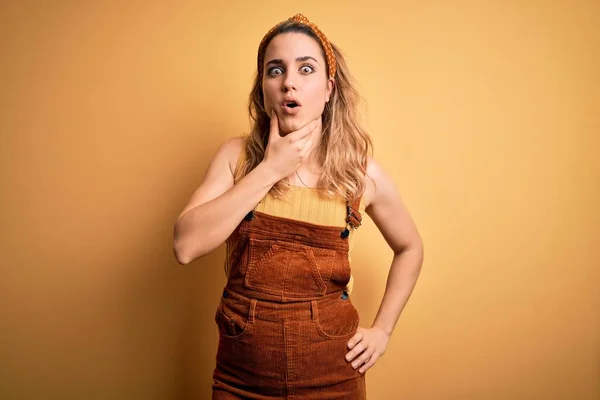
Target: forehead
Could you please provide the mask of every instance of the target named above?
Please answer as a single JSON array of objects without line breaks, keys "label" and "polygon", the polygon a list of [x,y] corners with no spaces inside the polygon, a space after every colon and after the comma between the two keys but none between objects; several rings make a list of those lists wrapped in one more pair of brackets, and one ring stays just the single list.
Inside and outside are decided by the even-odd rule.
[{"label": "forehead", "polygon": [[320,62],[324,62],[321,48],[319,42],[303,33],[293,32],[289,33],[279,34],[272,39],[266,50],[264,59],[265,63],[273,59],[281,59],[290,62],[299,57],[310,56],[316,59]]}]

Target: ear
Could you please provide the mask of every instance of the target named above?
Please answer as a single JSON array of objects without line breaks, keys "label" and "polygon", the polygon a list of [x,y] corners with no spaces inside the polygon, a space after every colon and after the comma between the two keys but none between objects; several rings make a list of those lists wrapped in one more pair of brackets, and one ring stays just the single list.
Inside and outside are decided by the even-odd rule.
[{"label": "ear", "polygon": [[333,78],[329,78],[327,82],[326,101],[327,102],[329,102],[331,94],[332,94],[333,90],[335,87],[335,79]]}]

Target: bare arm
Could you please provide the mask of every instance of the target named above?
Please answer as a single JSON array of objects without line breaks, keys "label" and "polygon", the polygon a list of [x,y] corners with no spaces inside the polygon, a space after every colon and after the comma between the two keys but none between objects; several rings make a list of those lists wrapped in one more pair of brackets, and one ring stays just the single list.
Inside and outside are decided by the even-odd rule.
[{"label": "bare arm", "polygon": [[421,269],[423,257],[423,245],[419,234],[392,180],[375,161],[371,160],[367,168],[367,175],[375,182],[375,192],[365,211],[372,219],[384,237],[394,254],[383,299],[372,327],[367,329],[359,327],[356,334],[346,343],[350,351],[346,354],[346,360],[362,374],[372,367],[385,352],[390,337],[399,317],[407,302],[414,288]]},{"label": "bare arm", "polygon": [[375,194],[366,211],[380,231],[394,253],[388,277],[384,296],[373,325],[378,327],[390,335],[415,286],[421,269],[423,258],[423,245],[422,240],[412,219],[400,196],[394,183],[387,173],[375,161],[371,161],[368,172],[376,184]]},{"label": "bare arm", "polygon": [[311,134],[316,129],[321,127],[321,118],[314,120],[297,130],[281,138],[279,131],[277,115],[273,112],[271,116],[271,122],[268,143],[263,160],[236,184],[230,164],[234,164],[244,145],[243,139],[239,138],[232,139],[223,144],[213,157],[201,186],[194,192],[190,200],[178,218],[174,230],[174,240],[173,247],[176,258],[180,264],[186,264],[209,253],[224,242],[234,230],[243,218],[269,191],[274,184],[298,169],[307,155],[314,141]]},{"label": "bare arm", "polygon": [[242,138],[235,138],[224,143],[213,156],[202,184],[193,194],[190,200],[178,218],[175,225],[174,238],[174,252],[179,263],[186,264],[209,253],[224,242],[247,213],[253,209],[279,179],[277,174],[263,162],[234,185],[233,174],[230,167],[230,160],[235,160],[242,148]]}]

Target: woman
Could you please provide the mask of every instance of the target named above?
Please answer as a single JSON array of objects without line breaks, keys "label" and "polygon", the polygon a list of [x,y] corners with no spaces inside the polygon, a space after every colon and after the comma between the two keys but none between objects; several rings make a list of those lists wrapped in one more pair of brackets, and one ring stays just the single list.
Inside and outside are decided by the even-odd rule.
[{"label": "woman", "polygon": [[[219,332],[217,363],[213,376],[213,399],[366,399],[365,373],[384,353],[397,320],[413,289],[420,271],[423,254],[421,239],[390,178],[369,155],[371,140],[357,122],[358,97],[341,53],[313,23],[299,14],[277,25],[266,34],[258,49],[257,70],[249,108],[254,127],[248,137],[229,140],[220,147],[211,161],[204,180],[178,218],[175,228],[174,251],[179,262],[185,264],[208,253],[226,241],[227,246],[225,267],[228,279],[215,316]],[[349,297],[352,287],[349,255],[354,231],[360,226],[363,211],[370,216],[389,244],[394,254],[385,294],[375,321],[370,328],[358,327],[359,317]]]}]

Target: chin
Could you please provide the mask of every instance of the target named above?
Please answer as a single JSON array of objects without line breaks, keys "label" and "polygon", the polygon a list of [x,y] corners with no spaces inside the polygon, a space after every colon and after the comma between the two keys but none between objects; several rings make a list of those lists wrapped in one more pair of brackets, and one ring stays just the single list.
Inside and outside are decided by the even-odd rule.
[{"label": "chin", "polygon": [[297,130],[301,129],[305,124],[303,121],[287,120],[281,122],[279,127],[281,135],[284,136],[288,134]]},{"label": "chin", "polygon": [[287,118],[281,121],[279,125],[281,135],[287,134],[298,130],[302,128],[311,122],[311,118],[300,118]]}]

